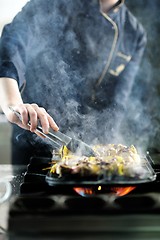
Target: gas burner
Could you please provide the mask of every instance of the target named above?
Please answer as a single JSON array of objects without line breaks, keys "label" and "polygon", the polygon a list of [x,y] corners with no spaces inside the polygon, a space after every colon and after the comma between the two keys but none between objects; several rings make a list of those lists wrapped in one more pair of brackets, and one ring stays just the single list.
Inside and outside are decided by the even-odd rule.
[{"label": "gas burner", "polygon": [[[131,229],[144,228],[142,218],[143,217],[145,224],[147,216],[152,216],[152,221],[147,220],[150,225],[155,224],[160,220],[158,213],[160,213],[160,166],[157,161],[153,167],[157,175],[157,181],[152,182],[135,186],[84,186],[73,186],[63,185],[49,186],[45,180],[51,160],[47,158],[32,158],[25,174],[24,181],[21,186],[21,194],[13,199],[12,200],[9,212],[9,221],[8,223],[10,232],[18,234],[25,233],[35,233],[38,231],[54,234],[59,233],[72,233],[74,225],[74,231],[79,232],[93,231],[98,232],[114,230],[115,231],[119,231],[118,226],[121,226],[122,220],[128,227],[128,220],[130,216],[136,220],[131,222]],[[123,229],[124,233],[126,231],[124,227]]]}]

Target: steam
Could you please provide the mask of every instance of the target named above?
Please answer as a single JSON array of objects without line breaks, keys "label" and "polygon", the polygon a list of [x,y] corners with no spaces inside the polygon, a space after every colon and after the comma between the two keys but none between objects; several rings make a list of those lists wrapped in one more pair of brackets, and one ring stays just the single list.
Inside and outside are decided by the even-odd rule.
[{"label": "steam", "polygon": [[126,4],[142,23],[147,33],[147,37],[148,41],[146,50],[135,82],[133,88],[132,93],[129,99],[128,110],[127,109],[128,115],[123,128],[123,132],[125,132],[125,127],[128,129],[133,129],[130,132],[131,135],[128,134],[127,138],[130,143],[133,138],[133,142],[136,142],[137,146],[142,146],[143,152],[145,152],[147,148],[153,148],[157,151],[159,151],[160,131],[160,113],[159,108],[160,104],[159,91],[159,77],[160,73],[158,65],[159,63],[159,59],[160,49],[157,43],[159,38],[159,32],[158,28],[160,20],[158,11],[160,2],[156,0],[156,1],[143,0],[141,1],[135,0],[134,2],[130,1],[126,1]]},{"label": "steam", "polygon": [[[31,53],[26,57],[27,69],[25,73],[25,77],[27,81],[27,85],[23,95],[24,102],[35,102],[41,106],[46,108],[48,112],[55,120],[58,124],[61,131],[72,137],[80,138],[89,144],[110,143],[119,143],[127,145],[134,144],[143,151],[146,151],[150,138],[154,136],[159,128],[158,124],[156,129],[151,128],[151,124],[152,120],[148,110],[148,106],[143,105],[145,101],[143,89],[147,78],[147,84],[150,82],[153,75],[148,73],[148,69],[152,68],[149,60],[145,58],[143,66],[134,85],[130,98],[126,98],[124,102],[127,108],[122,117],[121,110],[113,104],[110,88],[104,85],[101,86],[100,93],[102,97],[107,95],[111,99],[109,104],[103,99],[102,103],[103,107],[98,103],[94,107],[91,101],[92,87],[97,80],[105,65],[105,61],[107,57],[106,42],[112,42],[109,36],[104,37],[103,18],[100,17],[98,5],[98,0],[69,1],[69,8],[64,2],[67,0],[55,1],[51,1],[50,5],[44,3],[43,10],[48,13],[48,19],[41,11],[38,5],[34,3],[36,7],[34,10],[36,13],[31,27],[34,31],[30,32],[29,43],[27,46],[27,52]],[[32,142],[40,141],[37,136]],[[39,45],[37,45],[36,37],[39,37]],[[138,82],[141,74],[142,83]],[[132,83],[128,91],[130,92],[132,88]],[[67,18],[68,14],[73,18]],[[41,28],[36,28],[38,24]],[[77,40],[81,37],[81,42]],[[101,51],[101,56],[97,55]],[[159,103],[158,99],[155,104]]]}]

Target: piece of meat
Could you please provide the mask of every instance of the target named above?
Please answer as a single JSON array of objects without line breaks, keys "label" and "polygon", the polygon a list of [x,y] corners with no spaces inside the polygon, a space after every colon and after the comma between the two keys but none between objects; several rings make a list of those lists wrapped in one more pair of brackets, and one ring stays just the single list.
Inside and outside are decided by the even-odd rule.
[{"label": "piece of meat", "polygon": [[[72,175],[78,174],[83,177],[84,176],[96,175],[98,176],[103,174],[107,175],[128,176],[133,176],[137,174],[137,169],[141,167],[141,159],[137,152],[136,148],[133,145],[129,147],[125,146],[121,144],[109,144],[107,145],[99,145],[92,147],[96,153],[96,157],[90,157],[73,155],[68,149],[64,148],[60,151],[61,161],[55,164],[54,163],[51,169],[51,173],[59,175],[59,177],[71,174]],[[53,159],[54,161],[54,154]]]}]

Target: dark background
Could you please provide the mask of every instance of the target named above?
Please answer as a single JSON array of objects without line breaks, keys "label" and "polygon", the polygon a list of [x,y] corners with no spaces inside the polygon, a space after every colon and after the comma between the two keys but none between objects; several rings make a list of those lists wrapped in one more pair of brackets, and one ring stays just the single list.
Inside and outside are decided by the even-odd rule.
[{"label": "dark background", "polygon": [[154,148],[160,152],[160,0],[125,0],[126,4],[130,10],[137,18],[141,22],[147,33],[148,42],[140,68],[137,76],[135,82],[128,104],[127,115],[123,125],[122,132],[127,137],[128,141],[128,145],[131,144],[136,143],[137,146],[141,146],[145,149],[150,147]]},{"label": "dark background", "polygon": [[123,130],[128,129],[133,129],[128,134],[128,139],[133,139],[139,144],[148,148],[151,147],[156,149],[160,152],[160,86],[160,0],[126,0],[126,4],[130,10],[137,18],[141,22],[147,33],[148,43],[142,61],[132,92],[131,97],[129,101],[128,108],[128,115],[125,122]]}]

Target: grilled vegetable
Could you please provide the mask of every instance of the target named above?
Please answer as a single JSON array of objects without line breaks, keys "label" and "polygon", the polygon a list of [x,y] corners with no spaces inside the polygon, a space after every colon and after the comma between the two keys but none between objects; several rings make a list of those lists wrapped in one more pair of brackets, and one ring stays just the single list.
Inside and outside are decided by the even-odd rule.
[{"label": "grilled vegetable", "polygon": [[[129,147],[119,144],[118,145],[112,144],[106,145],[98,145],[93,148],[96,154],[96,157],[90,157],[73,155],[66,147],[62,148],[59,153],[60,161],[56,162],[52,167],[50,173],[56,174],[60,177],[68,175],[78,175],[82,177],[87,176],[98,176],[102,175],[111,176],[115,175],[116,176],[127,176],[132,177],[136,175],[138,170],[141,166],[141,160],[139,155],[137,152],[136,148],[132,145]],[[53,162],[55,155],[53,153]]]}]

